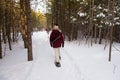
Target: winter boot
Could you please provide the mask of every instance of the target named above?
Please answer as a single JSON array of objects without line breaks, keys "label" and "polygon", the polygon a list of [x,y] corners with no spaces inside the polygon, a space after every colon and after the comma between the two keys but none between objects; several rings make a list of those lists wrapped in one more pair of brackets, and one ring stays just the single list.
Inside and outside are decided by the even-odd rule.
[{"label": "winter boot", "polygon": [[61,60],[61,56],[59,56],[60,61]]},{"label": "winter boot", "polygon": [[61,67],[61,66],[60,62],[55,62],[56,67]]}]

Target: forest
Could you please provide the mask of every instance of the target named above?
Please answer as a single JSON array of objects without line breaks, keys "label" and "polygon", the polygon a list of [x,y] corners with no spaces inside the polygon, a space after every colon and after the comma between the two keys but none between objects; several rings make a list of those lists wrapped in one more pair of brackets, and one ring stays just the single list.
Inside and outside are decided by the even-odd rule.
[{"label": "forest", "polygon": [[[0,58],[4,57],[3,56],[2,48],[2,44],[4,44],[8,43],[10,51],[11,49],[12,51],[12,44],[10,43],[17,42],[19,33],[22,35],[22,38],[24,42],[24,46],[27,50],[28,54],[28,61],[29,61],[33,60],[32,53],[32,39],[31,37],[34,30],[34,28],[46,27],[46,26],[51,29],[53,25],[57,23],[62,31],[64,35],[66,40],[70,41],[75,40],[83,40],[90,44],[92,47],[93,43],[103,44],[102,43],[103,40],[106,48],[107,43],[108,44],[110,44],[109,55],[109,62],[111,59],[111,50],[113,41],[120,43],[120,0],[46,0],[46,13],[42,14],[39,10],[39,12],[35,12],[34,9],[31,8],[31,6],[30,2],[34,0],[0,0],[1,4],[0,2]],[[40,2],[39,1],[39,0],[35,0],[36,1]],[[45,0],[41,0],[43,1]]]},{"label": "forest", "polygon": [[[51,12],[50,10],[48,10],[51,14],[51,16],[50,21],[52,18],[52,24],[57,23],[59,24],[61,28],[65,35],[67,35],[68,39],[69,40],[73,40],[82,37],[82,38],[85,37],[87,39],[91,37],[95,39],[94,41],[96,42],[96,39],[99,38],[99,43],[101,43],[101,41],[104,37],[104,39],[108,39],[108,36],[109,38],[112,31],[113,33],[113,40],[119,42],[120,42],[120,35],[119,31],[120,27],[119,28],[120,22],[120,13],[119,15],[120,7],[119,0],[62,0],[53,0],[55,1],[50,0],[52,1],[48,3],[51,8]],[[48,22],[50,22],[49,20]],[[81,34],[78,34],[79,33]]]},{"label": "forest", "polygon": [[58,23],[62,30],[66,39],[69,41],[76,40],[82,40],[86,41],[86,43],[90,44],[92,47],[93,43],[95,43],[102,44],[104,41],[105,47],[103,48],[106,48],[106,45],[110,44],[109,53],[109,62],[111,59],[111,50],[113,41],[118,42],[119,44],[120,40],[120,5],[120,1],[118,0],[51,0],[48,4],[51,8],[51,10],[50,11],[48,7],[48,12],[51,13],[51,17],[46,19],[50,22],[51,19],[52,21],[52,22],[47,24],[52,24]]}]

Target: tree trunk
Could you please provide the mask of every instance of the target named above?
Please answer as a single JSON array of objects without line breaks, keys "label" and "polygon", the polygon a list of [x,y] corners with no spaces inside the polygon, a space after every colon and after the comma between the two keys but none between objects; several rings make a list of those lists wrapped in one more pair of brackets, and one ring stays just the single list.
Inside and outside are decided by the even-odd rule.
[{"label": "tree trunk", "polygon": [[25,10],[26,12],[25,7],[26,3],[25,5],[25,0],[20,0],[20,4],[21,10],[20,14],[21,16],[20,15],[21,19],[21,32],[24,43],[24,48],[27,48],[28,44],[27,43],[27,27],[26,22],[27,22],[26,18],[26,14]]},{"label": "tree trunk", "polygon": [[[11,12],[7,3],[9,2],[6,1],[5,14],[5,23],[6,33],[9,45],[9,49],[12,50],[11,45],[11,40],[10,33],[11,27],[10,29],[11,25]],[[9,10],[7,10],[8,8]],[[6,12],[8,11],[8,13]],[[9,14],[10,12],[10,16]]]},{"label": "tree trunk", "polygon": [[100,27],[99,32],[99,44],[103,43],[102,42],[102,29]]},{"label": "tree trunk", "polygon": [[93,13],[94,9],[93,11],[94,7],[94,0],[90,0],[90,13],[89,24],[88,37],[90,37],[91,45],[92,47],[92,45],[93,39],[92,41],[93,37]]},{"label": "tree trunk", "polygon": [[1,25],[0,27],[0,60],[2,57],[2,45],[1,34]]},{"label": "tree trunk", "polygon": [[4,20],[2,28],[2,36],[4,43],[5,45],[6,43],[6,35],[5,30],[6,32],[5,27],[5,20]]},{"label": "tree trunk", "polygon": [[114,26],[113,28],[114,24],[114,20],[115,14],[114,15],[115,5],[115,0],[112,0],[112,25],[110,29],[110,41],[109,54],[109,61],[111,61],[111,53],[113,40],[113,30]]},{"label": "tree trunk", "polygon": [[14,43],[15,41],[15,27],[12,26],[12,39]]},{"label": "tree trunk", "polygon": [[28,45],[29,43],[28,48],[28,61],[29,61],[33,60],[32,49],[32,45],[31,32],[30,19],[30,1],[29,0],[25,0],[26,2],[26,12],[27,26],[27,33]]}]

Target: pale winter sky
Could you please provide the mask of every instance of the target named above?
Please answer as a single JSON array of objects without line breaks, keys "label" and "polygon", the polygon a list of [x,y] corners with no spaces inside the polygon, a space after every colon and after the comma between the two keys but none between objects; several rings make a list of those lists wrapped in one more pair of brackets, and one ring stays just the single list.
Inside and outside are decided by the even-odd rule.
[{"label": "pale winter sky", "polygon": [[46,11],[46,0],[32,0],[31,3],[32,10],[33,8],[35,11],[39,11],[43,13],[47,12]]}]

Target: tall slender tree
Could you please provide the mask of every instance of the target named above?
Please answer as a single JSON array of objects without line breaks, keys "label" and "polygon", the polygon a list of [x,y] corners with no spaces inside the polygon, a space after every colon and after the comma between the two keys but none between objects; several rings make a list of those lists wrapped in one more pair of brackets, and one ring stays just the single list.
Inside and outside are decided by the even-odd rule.
[{"label": "tall slender tree", "polygon": [[113,40],[113,32],[114,24],[115,12],[114,14],[115,8],[115,0],[111,0],[111,3],[110,3],[112,6],[112,19],[111,24],[112,24],[110,28],[110,42],[109,55],[109,61],[111,61],[111,53]]},{"label": "tall slender tree", "polygon": [[26,12],[27,26],[27,36],[28,44],[30,45],[27,46],[28,50],[28,61],[29,61],[33,60],[32,49],[32,45],[31,32],[31,28],[30,24],[31,26],[30,22],[31,24],[30,19],[30,0],[25,0],[26,4]]}]

